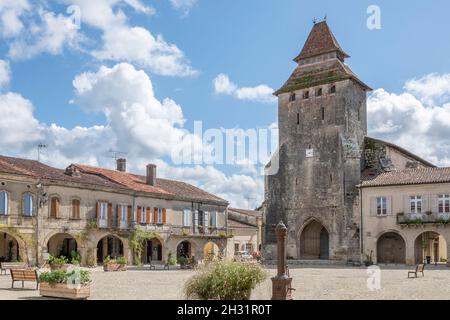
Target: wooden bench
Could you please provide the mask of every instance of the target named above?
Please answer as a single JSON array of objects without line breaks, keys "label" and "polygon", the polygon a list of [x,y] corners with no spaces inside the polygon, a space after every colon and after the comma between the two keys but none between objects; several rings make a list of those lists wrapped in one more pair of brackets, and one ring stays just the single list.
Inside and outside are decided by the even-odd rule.
[{"label": "wooden bench", "polygon": [[27,267],[27,263],[23,262],[1,262],[0,265],[0,275],[4,273],[5,275],[7,274],[7,270],[18,269],[26,269]]},{"label": "wooden bench", "polygon": [[418,266],[417,264],[415,271],[408,271],[408,278],[410,278],[410,275],[413,274],[414,274],[415,278],[419,277],[418,276],[418,273],[422,273],[423,278],[424,276],[424,272],[425,264],[419,264]]},{"label": "wooden bench", "polygon": [[12,287],[10,288],[14,288],[14,283],[17,281],[22,281],[22,288],[24,288],[24,282],[36,282],[36,291],[39,287],[39,279],[38,274],[36,270],[27,270],[11,269]]},{"label": "wooden bench", "polygon": [[170,268],[169,264],[165,263],[152,264],[154,263],[151,260],[150,262],[150,270],[156,270],[156,267],[159,266],[164,266],[164,270],[169,270]]}]

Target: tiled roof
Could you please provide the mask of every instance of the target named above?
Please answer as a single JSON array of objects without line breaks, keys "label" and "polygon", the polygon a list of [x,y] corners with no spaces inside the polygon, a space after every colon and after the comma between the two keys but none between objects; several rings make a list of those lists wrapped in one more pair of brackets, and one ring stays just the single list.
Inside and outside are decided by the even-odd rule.
[{"label": "tiled roof", "polygon": [[275,92],[275,95],[320,85],[351,79],[355,81],[367,90],[371,90],[371,88],[362,82],[350,69],[350,68],[339,60],[334,59],[332,60],[325,61],[315,65],[310,65],[298,66],[283,86],[279,90]]},{"label": "tiled roof", "polygon": [[156,186],[151,186],[146,183],[146,177],[125,172],[83,165],[76,164],[75,166],[83,172],[87,172],[92,174],[96,174],[135,191],[148,193],[164,197],[165,196],[170,196],[185,200],[199,201],[216,203],[222,205],[228,205],[227,201],[211,194],[199,188],[183,182],[165,179],[156,179]]},{"label": "tiled roof", "polygon": [[245,223],[241,221],[234,220],[230,218],[228,220],[228,228],[239,228],[256,229],[257,227],[257,226],[253,224]]},{"label": "tiled roof", "polygon": [[254,210],[249,210],[233,208],[228,208],[228,210],[229,214],[230,212],[234,213],[233,212],[243,215],[246,215],[256,217],[262,217],[262,212]]},{"label": "tiled roof", "polygon": [[315,24],[310,33],[301,52],[294,60],[297,62],[302,59],[304,59],[315,56],[336,51],[340,52],[344,57],[349,57],[342,49],[325,21]]},{"label": "tiled roof", "polygon": [[12,174],[16,174],[30,177],[38,179],[44,179],[60,181],[70,183],[78,183],[117,189],[124,189],[124,187],[118,184],[100,177],[86,173],[80,173],[78,177],[67,175],[64,170],[52,167],[49,166],[34,160],[23,159],[19,158],[0,156],[0,172]]},{"label": "tiled roof", "polygon": [[262,218],[262,213],[258,211],[232,208],[228,208],[228,226],[232,227],[247,228],[253,228],[257,227],[258,223],[257,222],[257,218]]},{"label": "tiled roof", "polygon": [[431,183],[450,183],[450,167],[446,167],[444,168],[423,168],[399,170],[394,170],[394,171],[382,173],[374,177],[367,175],[363,175],[363,180],[360,187],[390,186],[397,185],[433,184]]}]

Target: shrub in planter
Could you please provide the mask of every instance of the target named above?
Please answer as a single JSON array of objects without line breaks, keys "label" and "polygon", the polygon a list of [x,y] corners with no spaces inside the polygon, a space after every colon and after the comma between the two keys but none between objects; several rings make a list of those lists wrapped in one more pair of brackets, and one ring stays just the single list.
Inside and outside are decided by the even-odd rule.
[{"label": "shrub in planter", "polygon": [[233,262],[218,261],[210,264],[206,267],[202,269],[195,275],[186,282],[184,290],[187,299],[216,300],[214,299],[225,300],[246,300],[250,299],[251,293],[256,286],[267,278],[267,274],[259,265]]},{"label": "shrub in planter", "polygon": [[169,252],[168,255],[167,259],[167,263],[169,266],[173,266],[177,264],[177,259],[173,256],[172,252]]},{"label": "shrub in planter", "polygon": [[188,259],[185,257],[179,257],[178,260],[178,264],[179,264],[181,268],[186,268],[186,267],[188,263]]},{"label": "shrub in planter", "polygon": [[87,299],[90,295],[90,273],[86,270],[72,270],[74,271],[57,270],[43,273],[39,276],[40,286],[40,295],[42,296],[71,299]]},{"label": "shrub in planter", "polygon": [[116,259],[112,259],[109,256],[104,259],[103,266],[104,271],[108,272],[113,271],[126,271],[127,269],[127,259],[123,257],[120,257]]},{"label": "shrub in planter", "polygon": [[68,268],[68,262],[67,258],[63,256],[59,257],[55,257],[51,255],[50,255],[47,261],[50,266],[50,268],[52,271],[57,270],[62,270],[66,271]]}]

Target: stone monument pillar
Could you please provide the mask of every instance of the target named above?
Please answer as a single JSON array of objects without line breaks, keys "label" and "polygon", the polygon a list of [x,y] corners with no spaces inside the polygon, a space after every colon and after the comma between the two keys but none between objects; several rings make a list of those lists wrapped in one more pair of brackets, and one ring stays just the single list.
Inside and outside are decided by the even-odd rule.
[{"label": "stone monument pillar", "polygon": [[272,278],[272,300],[292,300],[292,287],[291,289],[292,278],[289,277],[286,272],[287,267],[286,250],[286,243],[287,229],[282,221],[276,226],[277,248],[277,276]]}]

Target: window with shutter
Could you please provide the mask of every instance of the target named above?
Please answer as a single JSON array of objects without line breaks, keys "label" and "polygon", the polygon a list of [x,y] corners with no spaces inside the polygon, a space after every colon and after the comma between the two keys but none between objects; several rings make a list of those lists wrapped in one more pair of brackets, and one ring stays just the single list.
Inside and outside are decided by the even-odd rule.
[{"label": "window with shutter", "polygon": [[72,202],[72,219],[80,219],[80,200],[76,199],[73,199]]},{"label": "window with shutter", "polygon": [[199,211],[197,210],[195,210],[194,215],[194,233],[197,233],[198,231],[199,214]]},{"label": "window with shutter", "polygon": [[210,223],[209,218],[210,220],[209,212],[205,211],[204,214],[204,222],[205,232],[206,234],[209,230]]},{"label": "window with shutter", "polygon": [[183,212],[183,226],[186,227],[190,227],[192,223],[190,222],[192,221],[191,214],[191,210],[189,209],[185,209]]},{"label": "window with shutter", "polygon": [[137,223],[141,224],[142,222],[142,210],[140,206],[138,206],[137,209]]},{"label": "window with shutter", "polygon": [[23,196],[23,208],[22,212],[24,216],[28,216],[29,217],[33,216],[33,196],[30,194],[28,193]]},{"label": "window with shutter", "polygon": [[151,223],[151,208],[147,207],[146,210],[146,223],[149,224]]},{"label": "window with shutter", "polygon": [[0,215],[8,215],[8,205],[9,207],[8,198],[8,194],[6,191],[2,191],[1,193],[0,191]]},{"label": "window with shutter", "polygon": [[438,212],[441,213],[450,213],[450,195],[439,195],[438,198]]}]

